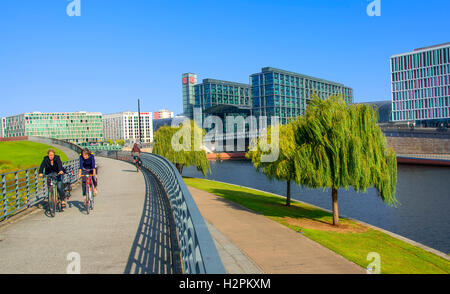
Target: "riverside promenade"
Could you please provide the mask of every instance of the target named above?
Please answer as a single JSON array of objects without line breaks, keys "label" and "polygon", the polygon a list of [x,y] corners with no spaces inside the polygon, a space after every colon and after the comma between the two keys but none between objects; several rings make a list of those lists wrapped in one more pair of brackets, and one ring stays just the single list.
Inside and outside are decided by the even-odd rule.
[{"label": "riverside promenade", "polygon": [[[46,202],[0,224],[0,274],[65,274],[75,252],[80,258],[80,274],[119,274],[126,273],[149,274],[167,274],[180,273],[177,257],[173,250],[173,229],[169,221],[170,205],[161,183],[149,172],[137,173],[134,166],[125,162],[106,158],[96,157],[99,165],[99,193],[95,200],[95,207],[89,216],[85,212],[80,184],[75,186],[65,211],[52,218],[45,213]],[[309,239],[267,218],[206,192],[190,188],[191,193],[205,220],[227,273],[234,274],[286,273],[365,273],[365,270]]]},{"label": "riverside promenade", "polygon": [[[242,259],[245,265],[249,265],[249,259],[256,266],[248,270],[261,269],[262,273],[273,274],[365,274],[366,270],[319,244],[282,225],[248,209],[212,194],[192,187],[188,187],[204,219],[222,235],[229,239],[235,248],[231,247],[230,253],[236,252],[235,256],[231,254],[223,261],[226,269],[228,263],[233,262],[239,265]],[[225,249],[230,248],[229,245],[224,245]],[[211,234],[215,240],[215,234]],[[251,271],[245,273],[257,273]],[[237,247],[241,252],[237,251]]]},{"label": "riverside promenade", "polygon": [[83,205],[81,185],[77,185],[74,189],[65,212],[57,213],[55,218],[48,217],[43,209],[36,209],[0,225],[0,274],[65,274],[70,261],[68,256],[72,251],[80,255],[81,274],[165,273],[173,273],[168,226],[164,216],[164,210],[156,181],[152,181],[151,175],[138,173],[133,165],[120,161],[103,158],[97,158],[100,165],[98,195],[95,199],[95,206],[90,215],[86,215]]}]

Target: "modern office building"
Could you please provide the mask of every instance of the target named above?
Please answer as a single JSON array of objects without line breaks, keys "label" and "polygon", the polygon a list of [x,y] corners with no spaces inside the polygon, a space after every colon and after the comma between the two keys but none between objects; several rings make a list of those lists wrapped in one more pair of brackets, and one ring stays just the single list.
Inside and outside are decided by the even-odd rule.
[{"label": "modern office building", "polygon": [[183,114],[188,117],[192,119],[193,117],[193,109],[195,102],[195,96],[194,87],[197,83],[197,75],[192,73],[186,73],[182,75],[182,83],[183,105]]},{"label": "modern office building", "polygon": [[281,124],[285,124],[291,118],[296,117],[305,113],[306,107],[315,92],[321,99],[326,99],[329,95],[338,94],[342,95],[346,102],[350,104],[353,102],[353,90],[350,88],[338,83],[283,70],[270,67],[264,67],[260,73],[256,73],[250,76],[251,90],[251,95],[253,103],[253,113],[256,117],[263,116],[267,116],[270,124],[270,117],[275,116],[279,116]]},{"label": "modern office building", "polygon": [[246,109],[250,109],[252,106],[250,94],[250,86],[247,84],[238,83],[220,80],[210,79],[204,79],[201,84],[194,85],[195,91],[195,107],[200,107],[203,112],[210,108],[223,105],[234,106]]},{"label": "modern office building", "polygon": [[201,108],[203,119],[207,116],[213,115],[221,118],[224,124],[224,132],[227,132],[226,117],[244,116],[244,118],[251,114],[252,103],[251,100],[250,86],[247,84],[211,79],[204,79],[201,84],[195,85],[195,108]]},{"label": "modern office building", "polygon": [[113,114],[108,114],[103,116],[103,122],[104,136],[106,140],[123,140],[127,143],[134,143],[139,142],[140,138],[142,138],[142,143],[151,143],[153,140],[153,121],[151,112],[140,112],[141,132],[141,136],[139,133],[139,113],[127,111]]},{"label": "modern office building", "polygon": [[87,142],[98,142],[103,140],[103,136],[102,113],[77,112],[73,113],[48,113],[34,112],[17,115],[5,118],[3,124],[3,129],[4,137],[38,136],[65,140],[76,143]]},{"label": "modern office building", "polygon": [[370,105],[375,107],[378,113],[378,123],[387,123],[391,121],[392,113],[392,103],[389,99],[384,101],[380,101],[366,102],[360,104],[363,104]]},{"label": "modern office building", "polygon": [[4,130],[5,118],[0,118],[0,138],[1,138],[5,137]]},{"label": "modern office building", "polygon": [[450,56],[450,43],[415,49],[414,51],[391,56],[392,109],[392,121],[397,122],[406,121],[415,122],[419,125],[428,126],[436,126],[450,123],[450,76],[449,72]]},{"label": "modern office building", "polygon": [[158,111],[153,113],[155,121],[156,120],[161,119],[165,119],[172,118],[174,117],[174,113],[166,109],[162,109]]}]

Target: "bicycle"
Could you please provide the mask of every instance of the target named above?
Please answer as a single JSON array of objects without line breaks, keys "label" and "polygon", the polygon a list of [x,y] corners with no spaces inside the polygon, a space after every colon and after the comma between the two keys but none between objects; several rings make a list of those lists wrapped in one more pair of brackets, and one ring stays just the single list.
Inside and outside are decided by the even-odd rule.
[{"label": "bicycle", "polygon": [[90,171],[87,171],[87,174],[82,174],[82,177],[86,177],[86,204],[85,206],[87,214],[90,214],[90,210],[93,210],[94,208],[93,186],[93,180],[91,174],[90,176]]},{"label": "bicycle", "polygon": [[69,200],[71,196],[72,186],[71,188],[71,183],[69,182],[62,184],[64,185],[64,189],[65,195],[66,200]]},{"label": "bicycle", "polygon": [[47,176],[48,180],[48,185],[49,189],[48,194],[48,209],[50,213],[51,217],[55,217],[57,207],[59,212],[63,212],[63,210],[62,206],[57,187],[57,180],[58,174],[56,173],[52,173]]},{"label": "bicycle", "polygon": [[137,156],[135,156],[134,158],[136,169],[137,167],[137,172],[138,172],[140,171],[141,161],[139,157]]}]

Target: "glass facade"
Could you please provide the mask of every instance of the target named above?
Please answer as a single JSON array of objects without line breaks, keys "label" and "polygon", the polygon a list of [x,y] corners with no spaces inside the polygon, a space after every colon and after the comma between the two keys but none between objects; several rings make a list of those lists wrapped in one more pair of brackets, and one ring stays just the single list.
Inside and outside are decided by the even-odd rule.
[{"label": "glass facade", "polygon": [[194,85],[198,84],[197,83],[197,75],[192,73],[186,73],[182,75],[182,84],[183,106],[183,112],[185,116],[191,119],[193,118],[193,109],[195,102]]},{"label": "glass facade", "polygon": [[28,113],[5,118],[4,121],[4,137],[37,136],[65,140],[76,143],[87,142],[98,142],[103,140],[103,136],[102,113],[95,113],[78,112],[74,113]]},{"label": "glass facade", "polygon": [[261,116],[278,116],[282,124],[287,123],[290,118],[294,118],[305,113],[306,107],[315,92],[321,99],[325,99],[329,96],[335,94],[341,94],[348,104],[353,103],[353,90],[341,84],[299,74],[269,67],[266,67],[259,73],[254,74],[250,76],[252,104],[253,108],[253,114],[258,117]]},{"label": "glass facade", "polygon": [[397,55],[391,57],[392,108],[392,120],[397,122],[400,121],[412,121],[427,122],[432,125],[438,122],[449,122],[450,114],[450,79],[449,68],[450,60],[449,53],[450,43],[418,49],[408,53]]},{"label": "glass facade", "polygon": [[5,124],[5,118],[0,118],[0,138],[6,137],[5,136],[4,132]]},{"label": "glass facade", "polygon": [[251,108],[250,85],[211,79],[204,79],[202,84],[195,85],[195,107],[201,107],[203,112],[212,107],[222,105],[231,105],[239,107],[246,107]]}]

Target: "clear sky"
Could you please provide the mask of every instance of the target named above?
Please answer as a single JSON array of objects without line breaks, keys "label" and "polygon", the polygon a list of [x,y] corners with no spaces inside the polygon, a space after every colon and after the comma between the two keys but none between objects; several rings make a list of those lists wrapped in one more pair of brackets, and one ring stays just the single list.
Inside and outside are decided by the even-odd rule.
[{"label": "clear sky", "polygon": [[207,0],[81,0],[81,17],[70,17],[65,13],[69,0],[0,0],[0,117],[33,111],[52,112],[92,111],[106,113],[137,109],[137,99],[141,97],[142,111],[154,111],[165,107],[177,113],[182,113],[181,74],[185,72],[198,73],[199,79],[212,78],[248,83],[249,75],[260,71],[262,67],[270,66],[343,83],[354,88],[355,102],[390,100],[389,56],[418,48],[450,41],[450,0],[381,0],[381,17],[370,17],[365,13],[369,0]]}]

